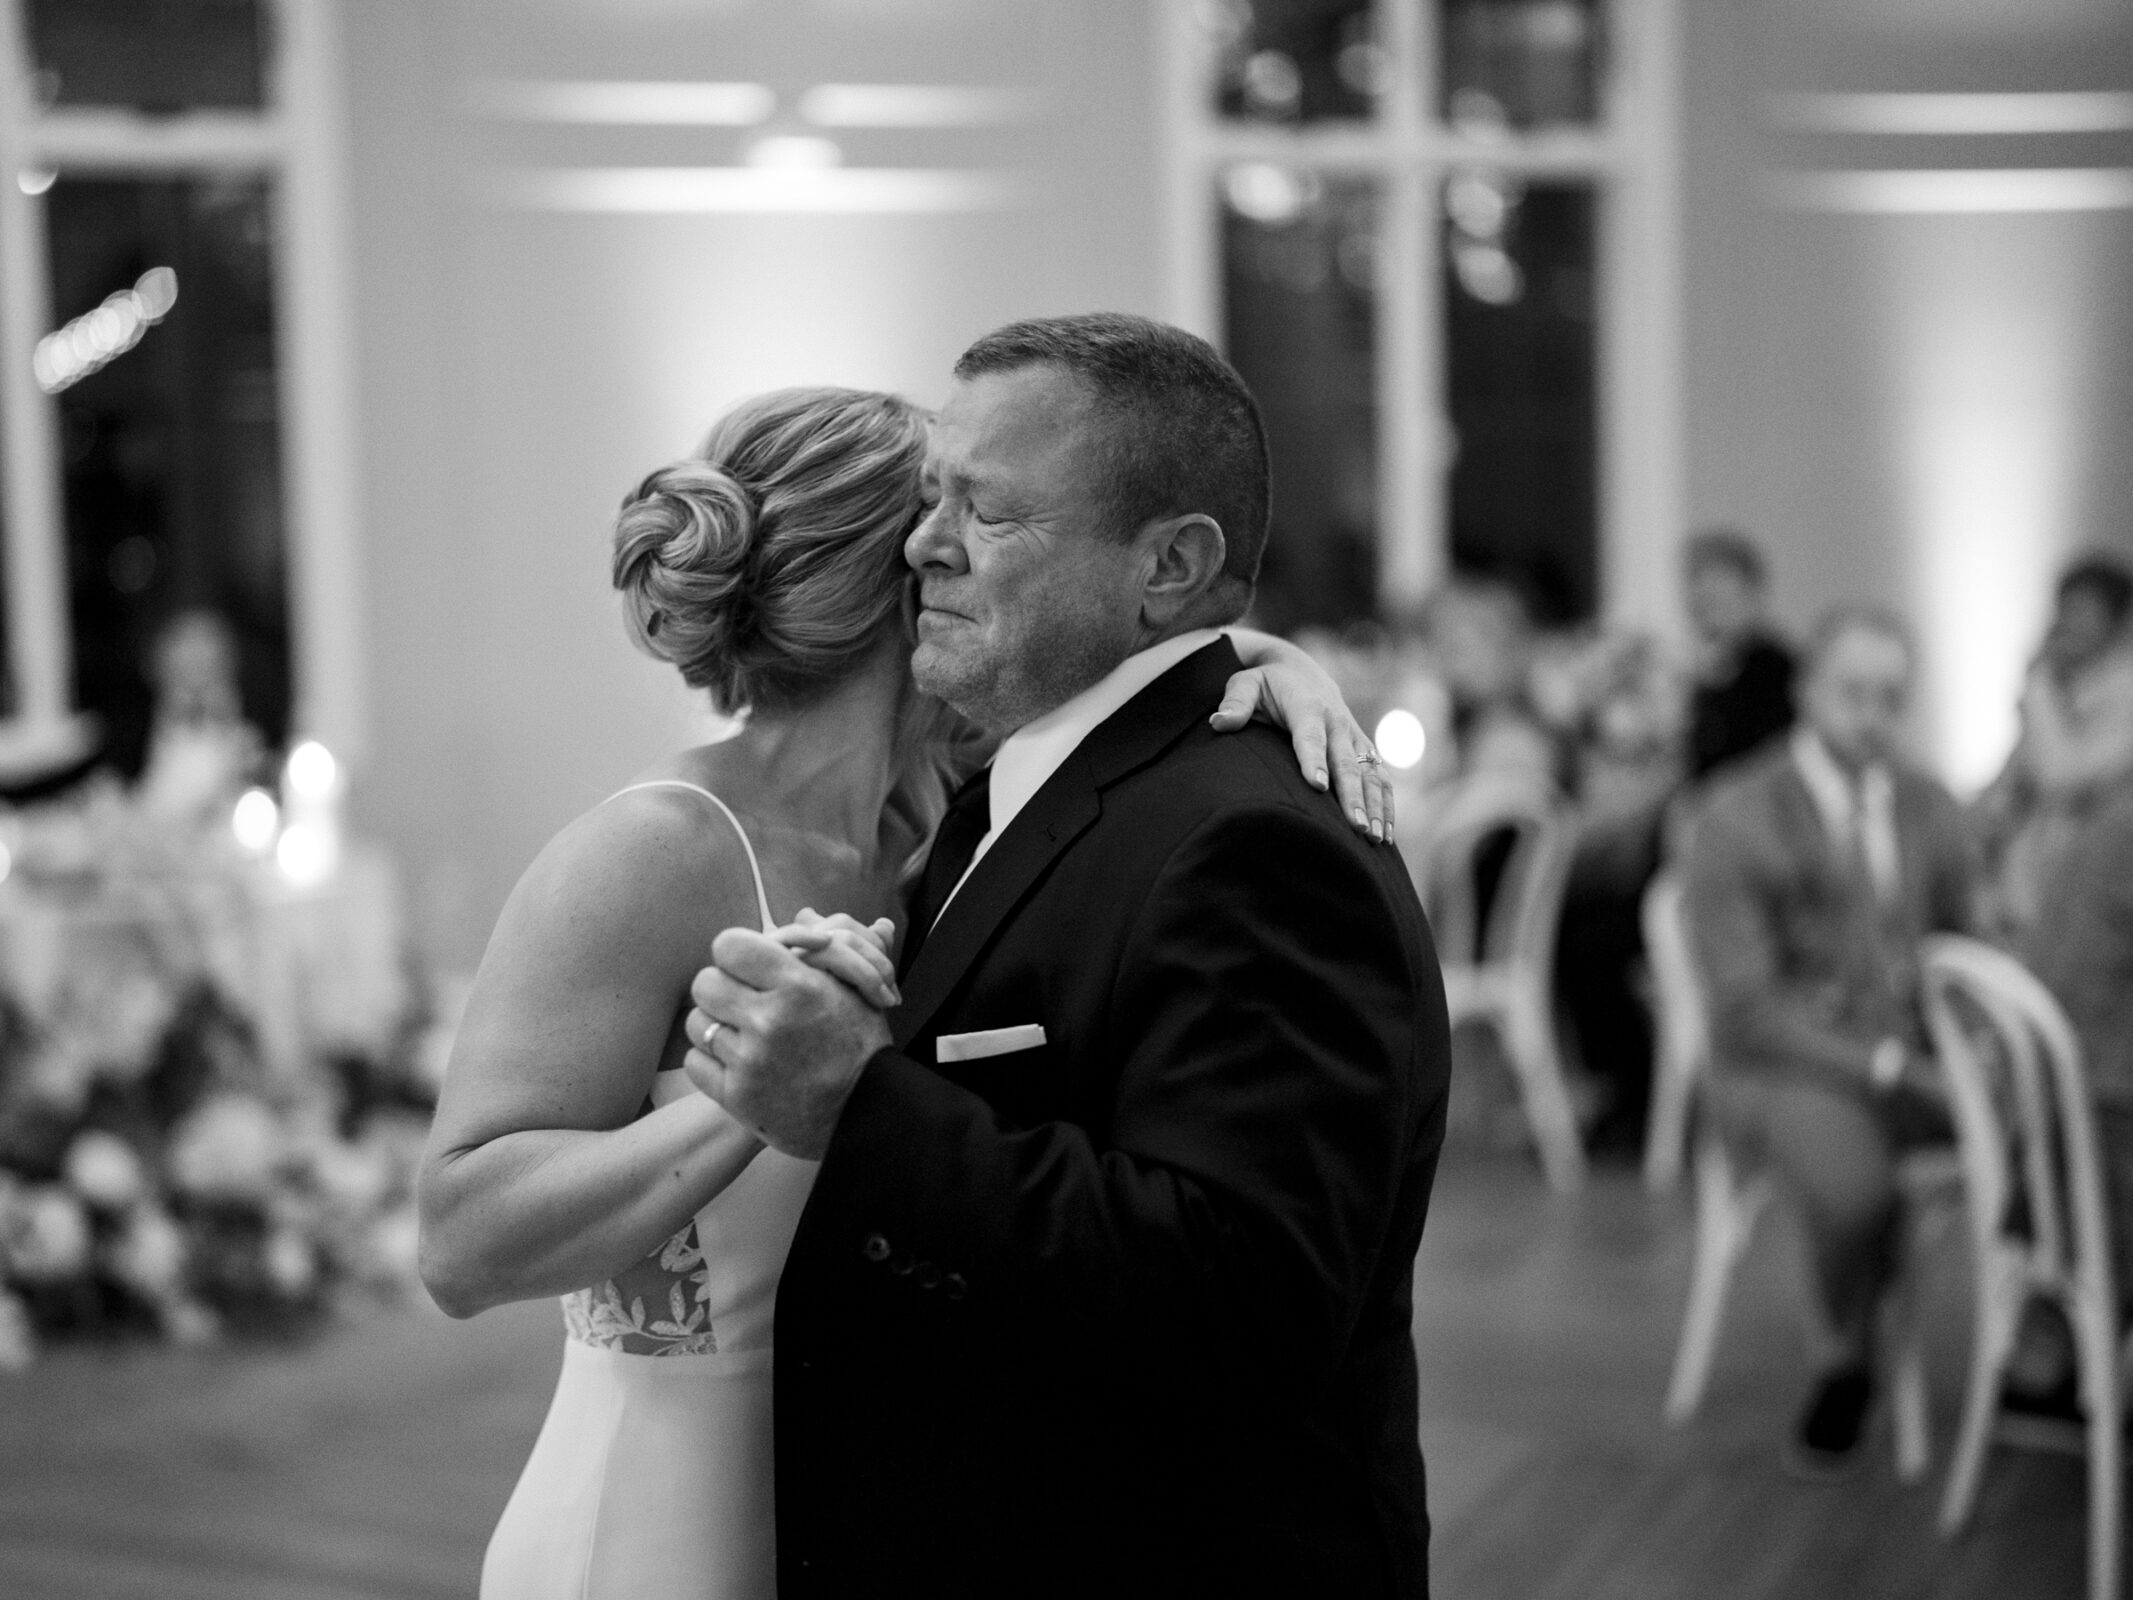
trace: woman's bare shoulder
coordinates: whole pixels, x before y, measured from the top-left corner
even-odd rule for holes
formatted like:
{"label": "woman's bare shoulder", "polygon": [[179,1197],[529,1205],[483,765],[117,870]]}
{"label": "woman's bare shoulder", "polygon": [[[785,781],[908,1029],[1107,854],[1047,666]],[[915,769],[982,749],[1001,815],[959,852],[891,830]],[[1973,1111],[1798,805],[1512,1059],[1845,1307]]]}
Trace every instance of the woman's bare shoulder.
{"label": "woman's bare shoulder", "polygon": [[[699,792],[665,785],[622,792],[574,819],[548,843],[522,877],[506,911],[507,921],[540,923],[552,934],[617,942],[623,947],[758,921],[747,853],[733,822]],[[707,947],[691,938],[691,949]]]}

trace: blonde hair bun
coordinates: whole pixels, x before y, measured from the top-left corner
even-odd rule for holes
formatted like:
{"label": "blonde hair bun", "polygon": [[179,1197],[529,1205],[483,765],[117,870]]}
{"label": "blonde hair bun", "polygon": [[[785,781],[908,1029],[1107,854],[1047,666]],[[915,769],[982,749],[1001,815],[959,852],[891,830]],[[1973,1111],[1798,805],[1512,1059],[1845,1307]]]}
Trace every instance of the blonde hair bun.
{"label": "blonde hair bun", "polygon": [[742,403],[716,423],[699,454],[651,473],[622,505],[613,534],[612,580],[624,597],[626,626],[638,647],[673,666],[724,709],[799,702],[851,673],[899,614],[906,576],[901,547],[918,514],[926,438],[925,414],[893,394],[824,388],[776,391]]}

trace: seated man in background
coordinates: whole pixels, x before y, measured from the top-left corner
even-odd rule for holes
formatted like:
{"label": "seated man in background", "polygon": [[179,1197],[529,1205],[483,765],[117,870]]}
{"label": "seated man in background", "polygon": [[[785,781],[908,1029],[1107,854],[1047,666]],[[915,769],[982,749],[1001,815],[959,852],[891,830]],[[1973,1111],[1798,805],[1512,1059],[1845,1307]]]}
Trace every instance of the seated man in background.
{"label": "seated man in background", "polygon": [[1700,813],[1686,851],[1688,929],[1708,998],[1713,1070],[1709,1103],[1728,1133],[1764,1151],[1800,1198],[1827,1336],[1826,1362],[1788,1448],[1788,1461],[1804,1475],[1832,1477],[1854,1458],[1874,1391],[1872,1336],[1879,1301],[1895,1270],[1900,1221],[1894,1164],[1904,1149],[1947,1137],[1948,1121],[1933,1094],[1917,998],[1917,946],[1924,933],[1965,927],[1972,879],[1962,818],[1948,793],[1899,761],[1896,745],[1913,675],[1913,649],[1905,626],[1884,611],[1852,606],[1832,612],[1816,629],[1805,664],[1800,721],[1789,736],[1718,779]]}

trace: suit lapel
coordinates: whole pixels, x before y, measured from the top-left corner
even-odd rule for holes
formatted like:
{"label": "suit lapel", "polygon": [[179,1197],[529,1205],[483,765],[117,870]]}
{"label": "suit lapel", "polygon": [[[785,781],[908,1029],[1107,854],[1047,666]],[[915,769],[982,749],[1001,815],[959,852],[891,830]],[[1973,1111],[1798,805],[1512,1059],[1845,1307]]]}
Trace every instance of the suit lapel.
{"label": "suit lapel", "polygon": [[1101,815],[1100,790],[1154,760],[1218,702],[1224,681],[1242,665],[1226,636],[1179,663],[1095,729],[1049,779],[979,861],[931,931],[902,984],[903,1002],[890,1017],[896,1046],[903,1049],[926,1028],[947,997],[1052,861]]}
{"label": "suit lapel", "polygon": [[1848,869],[1812,791],[1789,750],[1784,760],[1781,778],[1775,794],[1778,827],[1790,837],[1795,860],[1819,862],[1825,875],[1842,878]]}

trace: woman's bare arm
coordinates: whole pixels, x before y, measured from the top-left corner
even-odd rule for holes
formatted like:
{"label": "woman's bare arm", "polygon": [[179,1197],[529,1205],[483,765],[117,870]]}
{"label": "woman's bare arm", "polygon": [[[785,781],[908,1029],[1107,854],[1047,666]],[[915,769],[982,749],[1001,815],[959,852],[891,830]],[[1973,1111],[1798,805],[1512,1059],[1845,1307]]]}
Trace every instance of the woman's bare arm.
{"label": "woman's bare arm", "polygon": [[732,830],[709,828],[691,796],[653,791],[612,801],[567,828],[529,869],[506,905],[480,969],[448,1070],[418,1184],[423,1279],[441,1308],[460,1317],[509,1301],[562,1293],[604,1280],[643,1259],[736,1177],[762,1145],[710,1100],[694,1093],[639,1117],[654,1075],[687,1050],[678,1028],[690,982],[720,927],[757,922],[751,881]]}

